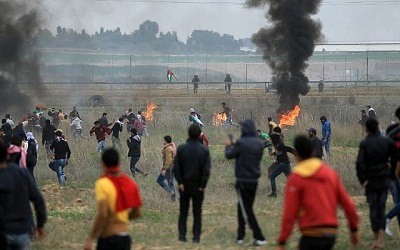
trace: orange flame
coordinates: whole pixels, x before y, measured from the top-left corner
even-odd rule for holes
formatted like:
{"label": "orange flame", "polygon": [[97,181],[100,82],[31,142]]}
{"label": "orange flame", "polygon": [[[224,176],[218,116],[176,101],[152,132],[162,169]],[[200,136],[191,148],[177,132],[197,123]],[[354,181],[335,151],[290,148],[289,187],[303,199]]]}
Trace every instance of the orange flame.
{"label": "orange flame", "polygon": [[158,108],[156,107],[158,106],[154,103],[148,103],[147,108],[147,110],[143,112],[144,117],[146,118],[146,121],[152,121],[154,120],[153,113],[154,109]]}
{"label": "orange flame", "polygon": [[293,110],[289,111],[286,113],[281,115],[280,119],[279,124],[278,126],[282,128],[282,126],[286,125],[293,126],[294,126],[296,118],[299,116],[300,111],[300,107],[297,105],[296,105]]}
{"label": "orange flame", "polygon": [[220,126],[224,124],[227,118],[226,114],[224,113],[217,113],[217,112],[213,114],[212,120],[212,124],[215,126]]}

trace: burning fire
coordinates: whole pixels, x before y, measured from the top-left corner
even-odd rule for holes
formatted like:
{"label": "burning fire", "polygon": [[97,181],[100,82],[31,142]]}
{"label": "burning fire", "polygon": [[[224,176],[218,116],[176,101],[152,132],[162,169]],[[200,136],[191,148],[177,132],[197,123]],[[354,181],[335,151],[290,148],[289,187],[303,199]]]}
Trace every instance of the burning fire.
{"label": "burning fire", "polygon": [[215,126],[219,126],[223,125],[227,118],[226,114],[224,113],[214,113],[212,119],[212,124]]}
{"label": "burning fire", "polygon": [[293,126],[295,123],[295,121],[298,116],[300,112],[300,107],[297,105],[296,105],[293,110],[289,111],[286,113],[281,115],[280,119],[279,124],[278,126],[282,128],[282,126],[287,125]]}
{"label": "burning fire", "polygon": [[146,121],[150,121],[154,120],[153,113],[154,109],[158,108],[156,107],[158,106],[154,103],[148,103],[147,108],[147,110],[143,112],[143,114],[146,119]]}

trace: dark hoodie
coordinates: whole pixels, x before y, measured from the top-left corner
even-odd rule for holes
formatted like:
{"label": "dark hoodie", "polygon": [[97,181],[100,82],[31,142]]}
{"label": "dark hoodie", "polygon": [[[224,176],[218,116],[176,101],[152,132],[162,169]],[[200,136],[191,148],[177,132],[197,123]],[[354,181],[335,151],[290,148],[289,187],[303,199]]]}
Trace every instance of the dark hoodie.
{"label": "dark hoodie", "polygon": [[137,134],[135,134],[128,139],[127,143],[128,149],[129,147],[128,157],[140,157],[141,155],[141,137]]}
{"label": "dark hoodie", "polygon": [[257,137],[256,133],[256,129],[253,120],[248,119],[241,122],[242,137],[233,145],[227,145],[225,149],[225,155],[227,159],[236,159],[235,166],[235,176],[237,181],[246,182],[257,182],[261,174],[260,167],[260,161],[261,161],[264,149],[264,145],[262,141]]}

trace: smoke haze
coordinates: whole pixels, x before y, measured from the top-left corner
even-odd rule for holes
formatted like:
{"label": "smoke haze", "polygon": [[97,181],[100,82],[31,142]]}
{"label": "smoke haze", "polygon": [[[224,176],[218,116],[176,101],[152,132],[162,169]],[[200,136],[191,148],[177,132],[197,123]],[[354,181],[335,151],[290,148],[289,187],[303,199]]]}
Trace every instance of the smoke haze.
{"label": "smoke haze", "polygon": [[268,63],[275,77],[275,81],[277,92],[280,97],[277,113],[286,112],[293,109],[300,101],[299,95],[305,95],[309,92],[310,88],[308,84],[309,80],[305,74],[305,70],[308,66],[307,62],[308,58],[312,55],[315,47],[315,43],[322,39],[322,26],[320,22],[312,19],[310,16],[317,13],[322,0],[247,0],[246,5],[251,8],[262,8],[269,4],[269,9],[265,16],[272,24],[270,27],[262,28],[252,36],[252,40],[263,53],[263,57]]}
{"label": "smoke haze", "polygon": [[[41,85],[39,55],[32,50],[33,40],[33,36],[40,26],[40,20],[37,12],[29,6],[33,2],[25,1],[0,1],[0,8],[2,11],[0,18],[0,98],[3,110],[11,109],[22,113],[31,110],[30,106],[34,97],[44,93],[45,88]],[[29,83],[27,94],[20,92],[18,85],[20,83]]]}

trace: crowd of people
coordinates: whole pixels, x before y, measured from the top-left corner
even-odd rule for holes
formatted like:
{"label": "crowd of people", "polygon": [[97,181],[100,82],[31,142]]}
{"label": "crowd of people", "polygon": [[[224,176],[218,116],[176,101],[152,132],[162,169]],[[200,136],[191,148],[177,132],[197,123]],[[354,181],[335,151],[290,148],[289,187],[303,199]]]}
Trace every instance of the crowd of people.
{"label": "crowd of people", "polygon": [[[234,159],[235,186],[237,197],[237,229],[236,244],[244,245],[246,224],[252,229],[254,247],[268,244],[253,209],[261,172],[261,162],[265,149],[274,160],[267,170],[272,190],[266,197],[276,198],[278,194],[276,179],[282,172],[287,178],[280,232],[277,241],[280,249],[284,249],[295,223],[298,223],[301,235],[298,249],[333,249],[338,231],[337,206],[342,207],[348,221],[351,244],[355,246],[360,244],[359,228],[360,224],[355,205],[343,185],[337,173],[322,159],[330,158],[330,143],[332,136],[331,122],[325,116],[321,116],[321,139],[317,138],[317,128],[306,128],[307,135],[299,135],[294,138],[294,147],[287,146],[282,130],[270,116],[267,120],[268,134],[257,129],[253,120],[247,119],[237,124],[232,122],[232,109],[222,102],[223,112],[226,116],[225,129],[229,125],[240,128],[241,136],[237,139],[230,134],[226,139],[225,154],[226,159]],[[83,121],[75,106],[68,116],[53,107],[48,113],[49,119],[43,119],[43,109],[38,109],[34,114],[38,122],[32,127],[23,126],[28,116],[16,125],[8,113],[3,120],[0,133],[0,249],[29,249],[30,241],[35,236],[39,239],[44,236],[44,225],[46,221],[46,210],[43,198],[38,190],[33,171],[37,163],[39,146],[34,134],[40,134],[49,160],[49,166],[56,174],[60,186],[65,186],[67,178],[64,171],[71,156],[67,131],[71,131],[75,139],[84,138],[81,125]],[[101,167],[104,172],[95,185],[97,212],[92,228],[85,243],[85,249],[91,249],[97,239],[97,249],[130,249],[131,239],[128,228],[129,221],[142,215],[142,200],[138,186],[134,180],[137,174],[148,175],[148,173],[137,166],[141,156],[142,136],[148,136],[145,117],[139,112],[135,115],[131,108],[116,121],[109,122],[107,113],[103,113],[90,130],[89,135],[95,135],[98,144],[96,149],[101,155]],[[389,225],[391,219],[396,216],[400,227],[400,123],[393,123],[382,136],[375,111],[370,105],[367,112],[363,109],[361,123],[367,135],[360,144],[356,164],[357,177],[365,192],[370,212],[370,223],[375,239],[370,248],[384,248],[384,235],[393,235]],[[190,107],[189,114],[188,141],[176,147],[170,135],[165,135],[161,147],[162,166],[156,181],[170,197],[172,202],[179,200],[178,241],[187,242],[187,220],[191,201],[193,209],[192,243],[200,243],[202,228],[202,206],[207,185],[211,172],[211,159],[208,139],[202,131],[205,125],[201,120],[201,115]],[[120,154],[123,147],[119,137],[125,125],[130,135],[126,142],[132,178],[122,172],[120,165]],[[393,194],[394,207],[385,215],[386,203],[389,191]],[[298,163],[292,169],[288,153],[292,153]],[[30,203],[34,203],[37,221],[33,220]],[[108,148],[105,141],[109,135],[112,139],[112,147]],[[400,106],[394,113],[400,121]],[[24,128],[34,129],[25,133]]]}

